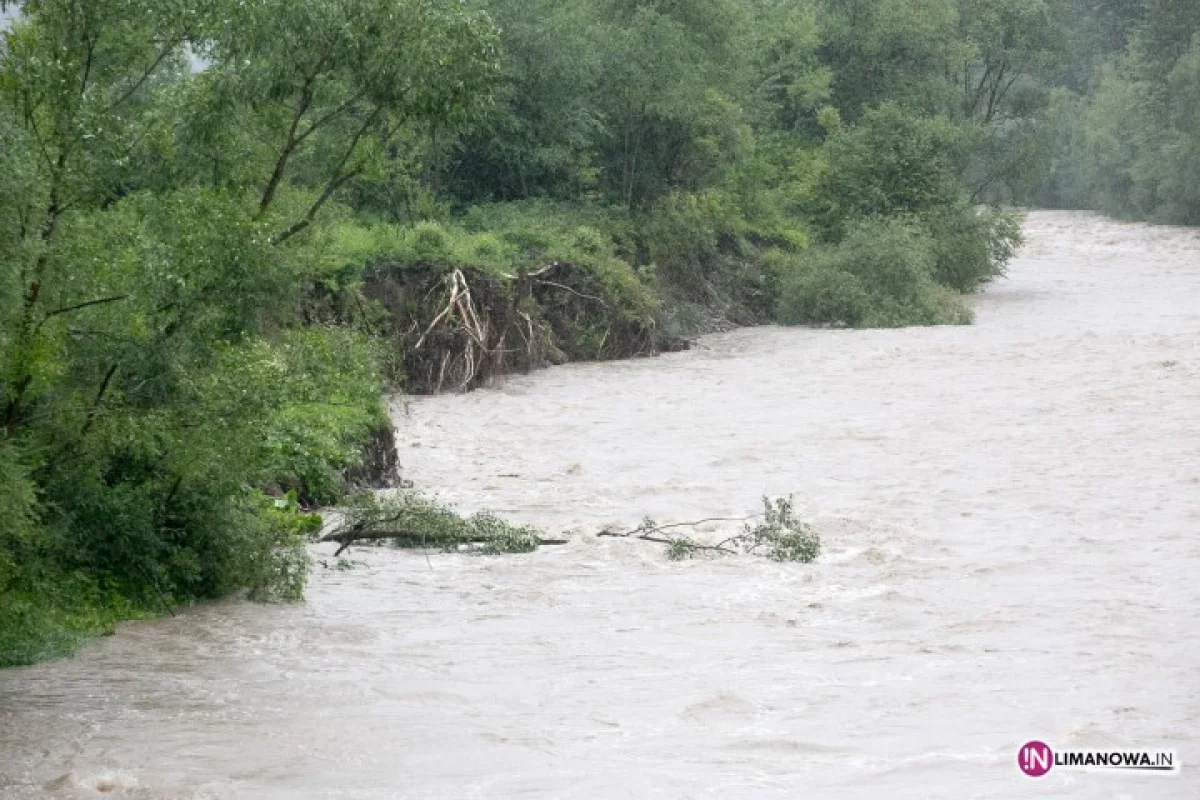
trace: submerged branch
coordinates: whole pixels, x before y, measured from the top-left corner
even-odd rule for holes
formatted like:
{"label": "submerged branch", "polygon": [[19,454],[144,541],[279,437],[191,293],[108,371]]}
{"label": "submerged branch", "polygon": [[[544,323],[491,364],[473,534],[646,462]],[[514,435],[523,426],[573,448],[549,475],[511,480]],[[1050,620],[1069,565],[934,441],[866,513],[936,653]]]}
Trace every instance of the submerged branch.
{"label": "submerged branch", "polygon": [[395,495],[384,497],[368,493],[352,499],[350,505],[343,510],[343,518],[333,529],[317,541],[339,543],[338,556],[354,542],[391,540],[394,546],[412,548],[433,546],[449,551],[464,550],[481,553],[529,553],[544,545],[567,545],[567,540],[546,538],[536,527],[514,525],[487,512],[464,516],[444,505],[417,492],[402,492]]}
{"label": "submerged branch", "polygon": [[[762,556],[777,561],[812,562],[820,553],[820,538],[811,527],[795,517],[791,497],[775,498],[763,497],[764,511],[759,514],[738,518],[715,517],[660,525],[648,517],[635,529],[623,532],[605,530],[599,533],[599,537],[632,538],[668,545],[668,557],[673,560],[688,559],[698,553],[711,552],[729,555],[741,554]],[[713,544],[701,542],[689,536],[663,537],[662,531],[681,528],[696,528],[703,524],[727,521],[742,522],[743,526],[739,532]],[[755,524],[750,524],[750,520],[762,520]]]}
{"label": "submerged branch", "polygon": [[685,547],[689,550],[717,552],[731,555],[735,555],[739,552],[726,546],[724,542],[713,545],[700,544],[686,538],[677,538],[673,539],[656,536],[649,532],[639,533],[635,531],[623,533],[607,531],[602,531],[596,535],[600,537],[625,538],[635,538],[639,540],[668,545],[673,548]]}
{"label": "submerged branch", "polygon": [[[568,539],[548,538],[532,526],[517,526],[487,512],[482,512],[466,517],[416,492],[405,492],[388,497],[366,494],[354,499],[339,523],[319,541],[339,544],[335,556],[339,556],[355,542],[390,541],[396,546],[409,548],[438,547],[448,551],[469,551],[495,554],[532,552],[541,546],[568,545]],[[599,537],[636,539],[666,545],[668,559],[683,560],[704,553],[727,555],[756,555],[778,561],[811,562],[819,555],[820,539],[810,526],[795,517],[791,498],[763,498],[764,510],[761,514],[735,518],[719,517],[660,525],[647,517],[638,528],[625,532],[606,530],[597,533]],[[689,536],[668,536],[664,531],[726,521],[743,522],[741,531],[715,543],[699,541]]]}
{"label": "submerged branch", "polygon": [[[475,546],[484,546],[492,542],[490,538],[463,539],[407,529],[397,530],[382,530],[336,531],[321,538],[318,543],[335,542],[341,544],[334,555],[338,556],[354,543],[361,541],[379,541],[390,540],[400,547],[412,548],[434,546],[441,547],[462,545]],[[536,542],[538,546],[556,546],[569,544],[569,540],[537,537]]]}
{"label": "submerged branch", "polygon": [[[660,531],[683,527],[696,527],[703,524],[714,522],[746,522],[753,519],[761,518],[764,514],[756,514],[743,517],[713,517],[690,521],[651,526],[654,531]],[[642,526],[626,532],[602,531],[598,536],[613,537],[629,537],[645,532],[645,521]]]}

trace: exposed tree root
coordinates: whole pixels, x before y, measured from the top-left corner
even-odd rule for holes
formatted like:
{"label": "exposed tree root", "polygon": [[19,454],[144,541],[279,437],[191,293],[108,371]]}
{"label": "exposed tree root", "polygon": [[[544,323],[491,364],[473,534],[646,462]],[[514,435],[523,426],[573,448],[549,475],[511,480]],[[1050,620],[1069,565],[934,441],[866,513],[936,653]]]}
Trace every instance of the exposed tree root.
{"label": "exposed tree root", "polygon": [[662,336],[649,312],[618,308],[605,294],[605,288],[586,270],[564,262],[555,261],[516,275],[499,274],[469,267],[448,267],[434,264],[406,268],[378,266],[369,277],[364,291],[388,311],[396,349],[403,359],[402,376],[407,390],[418,393],[465,390],[484,385],[496,375],[522,371],[572,360],[598,360],[653,355],[665,349],[680,349],[686,344]]}

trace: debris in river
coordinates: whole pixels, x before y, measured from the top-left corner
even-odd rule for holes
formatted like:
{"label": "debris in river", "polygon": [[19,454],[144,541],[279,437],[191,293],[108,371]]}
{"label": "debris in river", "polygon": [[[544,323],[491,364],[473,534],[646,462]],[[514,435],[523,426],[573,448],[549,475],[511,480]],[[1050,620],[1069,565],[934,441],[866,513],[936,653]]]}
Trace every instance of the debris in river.
{"label": "debris in river", "polygon": [[[634,538],[668,545],[667,555],[673,560],[684,560],[703,553],[760,555],[776,561],[790,561],[809,563],[816,559],[820,551],[820,536],[807,524],[795,517],[792,497],[777,498],[763,497],[764,513],[742,518],[710,518],[689,522],[672,523],[660,525],[648,517],[635,529],[624,532],[602,531],[598,536],[607,537]],[[665,530],[694,529],[705,522],[743,522],[742,531],[712,544],[702,543],[689,536],[663,535]]]}
{"label": "debris in river", "polygon": [[[338,543],[337,557],[355,542],[390,541],[397,547],[436,547],[448,551],[490,553],[526,553],[548,545],[566,545],[569,540],[547,538],[533,526],[516,526],[486,511],[467,517],[416,492],[403,492],[388,496],[366,494],[355,498],[335,527],[318,541]],[[772,560],[811,563],[820,553],[820,537],[810,526],[795,517],[792,498],[763,498],[764,512],[740,518],[712,518],[660,525],[648,517],[630,532],[600,531],[599,537],[632,538],[667,545],[667,556],[673,560],[683,560],[707,553],[726,555],[744,554],[762,556]],[[711,544],[686,535],[669,535],[662,532],[691,529],[710,522],[741,522],[743,528],[737,533]]]}
{"label": "debris in river", "polygon": [[541,546],[567,544],[566,540],[545,538],[535,527],[514,525],[488,512],[480,512],[467,517],[417,492],[403,491],[387,496],[368,493],[354,497],[345,509],[339,522],[319,542],[339,542],[337,557],[355,542],[389,540],[398,547],[437,547],[450,551],[465,551],[485,553],[528,553]]}

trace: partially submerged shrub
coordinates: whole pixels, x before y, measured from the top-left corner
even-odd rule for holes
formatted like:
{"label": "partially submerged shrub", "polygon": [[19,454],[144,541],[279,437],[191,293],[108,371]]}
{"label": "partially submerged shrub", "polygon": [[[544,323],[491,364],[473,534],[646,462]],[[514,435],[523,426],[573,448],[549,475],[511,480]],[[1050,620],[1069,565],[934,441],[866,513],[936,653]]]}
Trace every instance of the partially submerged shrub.
{"label": "partially submerged shrub", "polygon": [[964,205],[926,214],[921,220],[932,236],[935,262],[933,276],[940,284],[960,292],[975,292],[989,281],[1003,275],[1007,264],[1022,241],[1020,215],[988,208],[980,209]]}
{"label": "partially submerged shrub", "polygon": [[[320,516],[301,512],[294,493],[277,499],[249,489],[227,504],[180,490],[165,518],[178,540],[168,544],[150,537],[153,532],[125,526],[142,521],[133,504],[140,498],[123,486],[107,496],[90,491],[89,499],[109,505],[93,509],[94,519],[76,512],[76,526],[47,525],[33,542],[0,541],[0,667],[20,665],[68,654],[89,637],[114,633],[117,622],[172,612],[176,606],[201,598],[241,592],[256,600],[299,600],[306,584],[310,560],[305,544],[321,524]],[[122,562],[103,562],[90,549],[107,545]]]}
{"label": "partially submerged shrub", "polygon": [[247,587],[251,599],[295,601],[302,599],[311,561],[305,545],[322,527],[322,519],[319,514],[303,512],[299,507],[295,491],[280,498],[272,498],[257,492],[249,494],[244,500],[246,515],[244,522],[243,549],[238,560],[230,565],[230,583]]}
{"label": "partially submerged shrub", "polygon": [[[803,192],[803,203],[825,244],[841,245],[872,219],[901,220],[924,231],[932,260],[927,271],[937,283],[959,292],[971,292],[1001,274],[1020,241],[1020,217],[995,209],[976,209],[961,178],[975,131],[942,117],[923,117],[890,102],[866,112],[857,125],[837,128],[824,144]],[[871,324],[936,324],[948,304],[945,294],[916,313],[904,299]],[[873,279],[884,274],[859,275],[868,290],[873,290]],[[913,245],[907,246],[904,261],[912,261]],[[885,293],[896,298],[894,290]]]}
{"label": "partially submerged shrub", "polygon": [[908,325],[964,324],[971,321],[971,313],[956,295],[935,281],[935,242],[918,224],[894,219],[872,219],[854,225],[840,244],[816,247],[795,256],[781,279],[781,293],[776,306],[776,318],[786,324],[807,324],[858,327],[898,327]]}
{"label": "partially submerged shrub", "polygon": [[342,511],[342,520],[321,540],[341,543],[339,553],[353,542],[368,541],[390,541],[396,547],[434,547],[449,551],[465,551],[489,554],[533,552],[545,541],[539,530],[531,526],[514,525],[487,511],[465,517],[446,505],[418,492],[401,491],[387,496],[367,492],[354,498]]}
{"label": "partially submerged shrub", "polygon": [[746,523],[741,536],[734,540],[746,553],[763,555],[771,560],[807,563],[814,561],[820,553],[820,538],[811,526],[795,517],[793,500],[789,497],[772,499],[764,496],[764,512],[761,520],[753,524]]}
{"label": "partially submerged shrub", "polygon": [[38,575],[36,579],[0,592],[0,668],[32,664],[42,660],[68,655],[90,636],[113,634],[118,621],[148,616],[144,609],[139,608],[119,592],[102,586],[100,581],[79,571],[63,574],[50,570]]}
{"label": "partially submerged shrub", "polygon": [[786,285],[785,293],[780,300],[780,320],[787,324],[828,324],[855,327],[861,325],[869,312],[870,298],[860,279],[851,273],[835,269],[810,269],[800,268],[792,275]]}
{"label": "partially submerged shrub", "polygon": [[[354,482],[386,483],[395,468],[395,454],[385,449],[391,445],[391,423],[378,400],[382,388],[379,375],[378,343],[344,328],[314,328],[282,334],[274,347],[261,353],[290,381],[286,392],[290,399],[260,427],[273,463],[267,478],[284,491],[295,489],[301,501],[309,506],[334,504]],[[386,448],[378,446],[381,438]]]}
{"label": "partially submerged shrub", "polygon": [[704,523],[729,520],[708,519],[691,522],[660,524],[648,517],[643,519],[637,528],[623,533],[604,531],[601,536],[624,538],[635,538],[667,545],[666,556],[671,560],[685,560],[704,554],[741,554],[765,557],[775,561],[809,563],[819,557],[821,544],[819,535],[806,523],[796,517],[792,497],[771,498],[763,497],[763,513],[739,520],[744,523],[740,532],[714,543],[706,543],[693,536],[679,534],[674,531],[695,528]]}

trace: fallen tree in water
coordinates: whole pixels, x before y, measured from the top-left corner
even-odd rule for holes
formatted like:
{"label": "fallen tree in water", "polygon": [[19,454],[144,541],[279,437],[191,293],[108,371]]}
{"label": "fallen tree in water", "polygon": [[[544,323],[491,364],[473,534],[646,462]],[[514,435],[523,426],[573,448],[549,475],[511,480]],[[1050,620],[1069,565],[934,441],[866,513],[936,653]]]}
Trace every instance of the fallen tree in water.
{"label": "fallen tree in water", "polygon": [[402,491],[386,497],[372,493],[358,495],[342,510],[339,522],[327,533],[320,538],[319,542],[334,542],[340,545],[334,556],[339,555],[355,542],[390,541],[396,546],[409,548],[432,547],[450,551],[468,551],[488,554],[532,552],[540,546],[567,544],[566,540],[545,538],[535,527],[514,525],[488,512],[481,512],[468,516],[460,515],[452,509],[416,492]]}
{"label": "fallen tree in water", "polygon": [[[396,547],[413,548],[434,547],[449,551],[495,554],[532,552],[541,546],[568,544],[566,539],[546,538],[535,526],[516,526],[486,511],[465,516],[416,492],[403,492],[385,497],[374,494],[362,494],[343,510],[341,520],[318,541],[339,544],[335,557],[357,542],[391,541]],[[638,527],[624,532],[601,530],[600,537],[637,539],[667,545],[668,559],[683,560],[705,554],[758,556],[777,561],[810,563],[820,554],[820,537],[810,526],[795,517],[792,498],[763,498],[764,512],[742,518],[712,518],[661,525],[646,517]],[[742,522],[740,531],[710,544],[701,540],[694,533],[699,526],[714,522]],[[677,532],[691,530],[691,536]]]}

